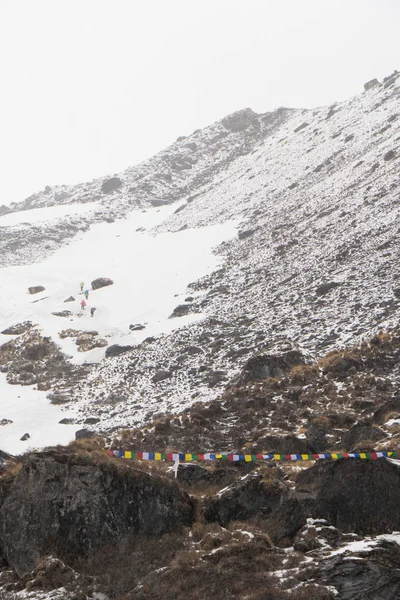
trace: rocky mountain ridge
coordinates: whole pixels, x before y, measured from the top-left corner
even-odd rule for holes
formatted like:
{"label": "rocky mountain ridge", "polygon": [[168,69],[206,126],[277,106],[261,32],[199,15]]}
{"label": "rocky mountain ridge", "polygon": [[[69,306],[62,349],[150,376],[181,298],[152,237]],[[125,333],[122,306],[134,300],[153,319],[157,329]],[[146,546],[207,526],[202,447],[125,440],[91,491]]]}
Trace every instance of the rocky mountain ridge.
{"label": "rocky mountain ridge", "polygon": [[[223,174],[215,176],[213,187],[182,206],[159,229],[174,230],[213,223],[228,217],[241,219],[238,237],[221,245],[218,251],[223,260],[223,267],[211,276],[189,286],[187,293],[195,297],[186,304],[186,312],[200,312],[204,318],[201,322],[154,341],[146,341],[131,351],[96,367],[79,392],[84,415],[89,405],[100,420],[110,396],[112,412],[121,415],[132,425],[140,422],[143,395],[154,411],[170,411],[186,402],[189,395],[201,400],[210,399],[232,378],[247,358],[258,352],[270,351],[289,340],[314,358],[338,346],[358,343],[383,327],[393,326],[397,322],[400,299],[399,281],[399,144],[400,138],[398,113],[399,79],[396,74],[381,86],[377,86],[346,103],[302,115],[297,112],[251,153],[235,160]],[[119,395],[124,400],[115,406],[115,397]]]}
{"label": "rocky mountain ridge", "polygon": [[202,130],[197,130],[190,137],[180,136],[173,145],[146,161],[111,177],[99,179],[77,185],[47,186],[43,191],[36,193],[19,203],[12,203],[9,210],[4,209],[2,214],[48,207],[79,204],[96,203],[95,207],[84,217],[69,217],[58,222],[30,227],[26,224],[22,226],[0,229],[1,266],[37,262],[67,242],[75,235],[86,230],[93,223],[110,222],[123,217],[134,208],[145,208],[151,206],[160,206],[181,200],[192,201],[202,188],[213,185],[213,178],[238,157],[249,153],[264,139],[273,133],[295,110],[281,108],[274,112],[258,115],[250,109],[239,111]]}
{"label": "rocky mountain ridge", "polygon": [[[84,379],[72,388],[62,377],[52,391],[59,397],[67,396],[79,412],[77,421],[94,420],[100,429],[139,425],[153,414],[179,410],[195,401],[213,399],[251,356],[286,344],[288,340],[313,359],[340,345],[351,345],[396,322],[400,300],[399,284],[400,270],[398,246],[399,186],[399,76],[397,72],[346,102],[311,111],[282,109],[260,116],[247,109],[180,140],[150,160],[116,177],[72,188],[61,197],[58,188],[35,195],[15,208],[25,209],[62,203],[96,201],[100,207],[78,219],[84,229],[97,220],[112,220],[122,216],[133,207],[177,202],[176,212],[155,229],[154,233],[196,228],[233,219],[240,224],[237,238],[223,243],[217,250],[223,267],[203,279],[189,284],[187,301],[171,315],[177,321],[181,315],[199,314],[202,321],[137,345],[129,340],[134,331],[126,331],[127,348],[107,352],[108,358],[84,373]],[[3,261],[36,260],[70,238],[77,230],[67,228],[63,219],[49,225],[1,227],[0,232],[4,237]],[[64,231],[60,239],[51,241],[55,227]],[[29,230],[38,241],[31,244]],[[14,361],[18,370],[18,352]]]}
{"label": "rocky mountain ridge", "polygon": [[[308,111],[282,109],[263,116],[244,110],[186,138],[139,167],[60,196],[62,189],[45,190],[14,209],[29,210],[61,203],[98,202],[86,214],[46,223],[1,227],[4,265],[37,261],[95,222],[123,218],[131,208],[177,202],[176,211],[151,231],[154,235],[197,228],[235,219],[239,234],[217,247],[221,268],[188,286],[186,299],[171,313],[172,320],[196,312],[202,319],[160,336],[149,336],[138,344],[130,343],[141,324],[133,317],[125,346],[108,346],[106,357],[97,363],[72,364],[52,338],[43,334],[36,322],[22,322],[9,327],[10,341],[0,346],[0,368],[11,384],[35,385],[48,392],[50,401],[77,408],[76,422],[84,427],[72,444],[14,458],[0,451],[0,595],[6,599],[98,600],[241,598],[256,600],[395,600],[400,594],[399,463],[395,460],[349,459],[179,465],[176,475],[169,464],[125,461],[109,457],[105,449],[194,452],[219,451],[305,454],[392,449],[399,446],[400,426],[399,236],[400,76],[396,71],[382,83],[371,81],[362,94],[343,103]],[[71,335],[61,315],[58,335]],[[104,340],[93,330],[90,343]],[[73,329],[76,340],[86,336]]]}

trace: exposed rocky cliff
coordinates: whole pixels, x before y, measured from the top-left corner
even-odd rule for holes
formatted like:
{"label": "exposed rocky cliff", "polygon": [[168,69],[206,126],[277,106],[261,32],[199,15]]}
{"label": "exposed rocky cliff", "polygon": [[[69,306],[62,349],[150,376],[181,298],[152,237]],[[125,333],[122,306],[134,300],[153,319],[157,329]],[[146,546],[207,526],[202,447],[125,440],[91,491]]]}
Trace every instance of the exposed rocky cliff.
{"label": "exposed rocky cliff", "polygon": [[25,463],[5,493],[0,510],[0,545],[7,563],[20,575],[32,570],[43,556],[51,553],[63,558],[86,556],[96,548],[104,547],[128,535],[131,540],[136,536],[158,536],[192,523],[194,518],[194,502],[172,482],[151,476],[145,472],[107,461],[95,463],[88,458],[71,454],[56,453],[34,455]]}

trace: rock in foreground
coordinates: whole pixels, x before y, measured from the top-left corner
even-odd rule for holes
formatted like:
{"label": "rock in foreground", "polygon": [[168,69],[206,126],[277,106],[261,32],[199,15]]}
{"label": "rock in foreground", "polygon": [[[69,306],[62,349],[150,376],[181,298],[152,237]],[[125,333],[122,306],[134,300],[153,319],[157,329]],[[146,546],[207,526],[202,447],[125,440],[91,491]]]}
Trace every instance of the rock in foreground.
{"label": "rock in foreground", "polygon": [[85,555],[91,550],[116,541],[122,536],[157,535],[177,530],[183,525],[189,525],[193,522],[194,502],[173,482],[152,476],[124,465],[106,460],[96,463],[88,457],[56,453],[31,456],[9,488],[0,510],[0,544],[7,562],[20,574],[33,569],[42,556],[53,554],[61,558],[70,555]]}

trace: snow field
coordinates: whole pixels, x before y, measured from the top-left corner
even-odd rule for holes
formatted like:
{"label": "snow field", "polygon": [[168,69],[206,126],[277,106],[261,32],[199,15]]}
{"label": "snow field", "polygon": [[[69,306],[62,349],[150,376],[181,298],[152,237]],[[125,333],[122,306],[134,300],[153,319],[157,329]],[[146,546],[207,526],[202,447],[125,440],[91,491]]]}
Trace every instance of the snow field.
{"label": "snow field", "polygon": [[[150,335],[165,333],[199,319],[199,314],[173,319],[168,318],[175,307],[187,298],[186,285],[218,268],[219,259],[212,251],[215,246],[237,234],[234,222],[177,232],[155,234],[150,230],[160,223],[176,209],[176,205],[144,211],[134,211],[124,220],[93,225],[90,230],[63,247],[43,262],[28,266],[5,267],[1,270],[0,303],[2,310],[1,330],[22,321],[30,320],[46,335],[55,340],[75,364],[104,359],[105,347],[80,354],[73,338],[59,339],[59,332],[64,329],[95,330],[109,343],[137,344]],[[69,415],[50,405],[44,392],[38,392],[31,387],[9,386],[3,376],[0,381],[0,418],[11,419],[14,423],[0,428],[0,448],[10,452],[20,452],[27,448],[27,442],[20,442],[19,438],[26,432],[30,433],[29,447],[41,447],[56,443],[65,443],[72,440],[77,427],[54,424],[61,418]],[[107,277],[115,281],[113,285],[92,291],[90,282],[98,277]],[[79,283],[85,281],[84,290],[90,290],[85,311],[80,308],[82,297]],[[43,285],[46,291],[33,295],[28,294],[28,286]],[[132,323],[147,324],[142,331],[131,332],[128,327]],[[51,315],[62,310],[69,310],[73,314],[67,318]],[[53,208],[38,209],[44,220]],[[13,337],[0,334],[0,345]],[[89,316],[92,305],[97,309],[93,317]],[[74,302],[63,302],[71,295],[75,298]]]}

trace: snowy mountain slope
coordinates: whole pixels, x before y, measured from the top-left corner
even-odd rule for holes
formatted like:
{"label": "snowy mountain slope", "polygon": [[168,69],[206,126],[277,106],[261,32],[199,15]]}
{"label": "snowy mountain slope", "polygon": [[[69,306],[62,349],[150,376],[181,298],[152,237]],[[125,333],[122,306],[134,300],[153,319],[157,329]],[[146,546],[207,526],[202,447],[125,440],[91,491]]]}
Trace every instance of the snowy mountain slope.
{"label": "snowy mountain slope", "polygon": [[[215,178],[213,187],[180,208],[159,227],[162,232],[219,222],[240,215],[242,220],[238,238],[222,245],[219,250],[224,262],[223,269],[191,287],[202,295],[193,303],[204,315],[204,321],[152,343],[145,343],[127,354],[108,361],[94,370],[81,391],[83,415],[89,410],[107,424],[140,423],[150,407],[152,411],[178,410],[192,398],[211,399],[221,389],[249,355],[289,339],[318,355],[338,345],[354,343],[381,327],[398,322],[400,265],[399,260],[399,78],[393,78],[391,87],[380,86],[333,108],[315,110],[307,126],[303,126],[305,116],[297,113],[249,155],[239,158]],[[162,381],[156,375],[160,371],[167,374]]]}
{"label": "snowy mountain slope", "polygon": [[[213,247],[236,233],[234,222],[179,232],[152,234],[145,231],[164,219],[174,209],[166,207],[144,211],[133,211],[126,219],[110,224],[97,224],[44,261],[27,266],[4,267],[1,272],[0,301],[2,308],[0,366],[10,383],[36,384],[31,395],[31,406],[42,406],[43,390],[51,391],[54,386],[54,371],[60,374],[55,378],[63,384],[63,393],[49,394],[52,401],[64,404],[74,392],[74,385],[79,391],[79,381],[86,376],[88,363],[103,360],[106,347],[118,343],[138,344],[145,338],[169,332],[183,323],[191,323],[200,317],[197,313],[189,314],[180,320],[168,318],[176,305],[176,297],[183,294],[192,277],[200,277],[215,270],[220,260],[211,252]],[[13,407],[14,389],[8,393],[5,380],[0,380],[3,392],[0,396],[0,413],[6,421],[1,437],[1,446],[10,452],[21,452],[28,444],[18,439],[26,432],[29,422],[34,430],[28,445],[40,446],[40,433],[50,443],[56,431],[49,431],[53,436],[43,434],[44,418],[47,428],[60,414],[50,405],[45,417],[41,408],[39,423],[28,410],[25,414]],[[71,372],[60,364],[58,355],[40,369],[40,360],[49,355],[50,350],[45,348],[40,352],[39,361],[29,348],[43,346],[47,340],[54,340],[73,365],[86,365],[82,371],[79,367]],[[90,282],[103,272],[112,277],[113,284],[93,291]],[[34,323],[21,335],[12,335],[15,323]],[[86,309],[81,310],[82,294],[78,285],[82,279],[88,292]],[[44,289],[34,295],[28,294],[28,287],[39,283]],[[52,216],[56,207],[30,210]],[[26,400],[29,395],[25,387],[17,393]],[[68,409],[62,417],[71,420],[74,410]],[[132,320],[140,326],[133,331],[129,330]],[[93,337],[85,340],[85,348],[80,343],[84,335]],[[93,317],[89,314],[92,307],[97,309]],[[68,434],[73,437],[76,426]],[[38,331],[44,337],[39,340]]]}
{"label": "snowy mountain slope", "polygon": [[[378,329],[397,322],[400,299],[399,225],[400,79],[396,73],[385,82],[341,104],[311,111],[282,109],[262,116],[243,110],[176,143],[145,163],[124,172],[116,180],[49,189],[12,208],[22,211],[44,211],[44,219],[32,225],[6,223],[19,211],[0,217],[0,239],[3,263],[1,311],[5,327],[27,318],[40,325],[76,362],[100,360],[74,388],[61,378],[54,392],[67,395],[77,423],[92,419],[92,425],[103,430],[143,423],[154,413],[179,410],[196,400],[213,399],[252,354],[275,346],[289,339],[316,356],[338,345],[354,343]],[[99,310],[94,319],[72,315],[73,323],[50,314],[68,307],[63,300],[72,293],[83,276],[86,282],[98,276],[113,277],[115,285],[90,294]],[[96,324],[100,339],[134,346],[130,351],[103,360],[104,348],[77,355],[75,338],[58,339],[62,328],[75,327],[86,331]],[[79,203],[89,210],[79,215],[72,211],[58,220],[49,221],[50,210]],[[45,285],[48,298],[28,306],[26,288],[30,285]],[[167,319],[177,304],[185,316]],[[132,332],[128,325],[146,323],[146,329]],[[172,241],[178,241],[175,254],[168,255]],[[195,266],[196,248],[203,259]],[[214,257],[208,252],[220,242]],[[153,207],[168,204],[157,213]],[[231,237],[237,224],[238,236]]]}
{"label": "snowy mountain slope", "polygon": [[41,260],[71,239],[77,232],[86,230],[91,223],[108,222],[124,217],[131,209],[165,205],[183,199],[190,200],[203,186],[212,186],[215,175],[225,170],[227,166],[239,156],[250,153],[258,143],[273,133],[295,111],[282,108],[274,112],[258,115],[250,109],[239,111],[204,129],[195,131],[190,137],[180,137],[173,145],[146,161],[111,177],[73,186],[47,186],[44,191],[34,194],[22,202],[11,204],[11,211],[23,211],[40,208],[81,203],[91,205],[91,210],[83,217],[74,216],[49,224],[36,225],[31,228],[20,226],[0,229],[0,266],[24,264]]}

